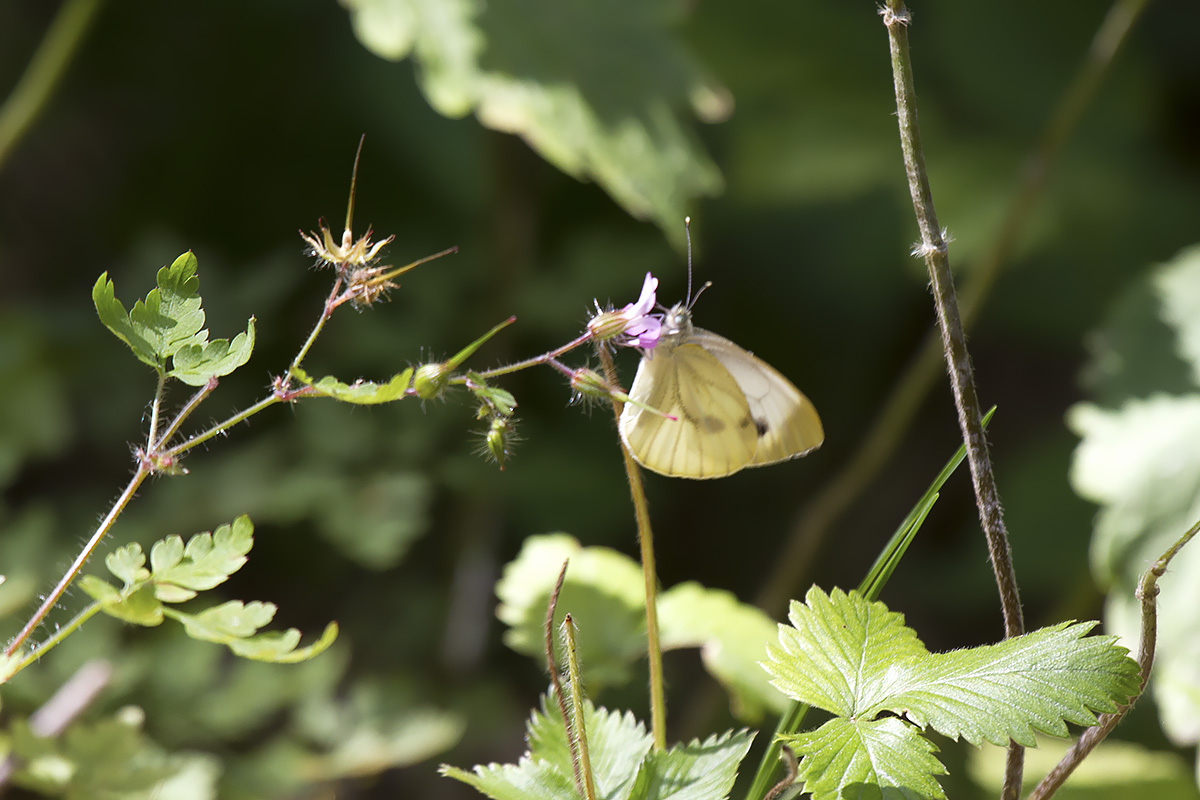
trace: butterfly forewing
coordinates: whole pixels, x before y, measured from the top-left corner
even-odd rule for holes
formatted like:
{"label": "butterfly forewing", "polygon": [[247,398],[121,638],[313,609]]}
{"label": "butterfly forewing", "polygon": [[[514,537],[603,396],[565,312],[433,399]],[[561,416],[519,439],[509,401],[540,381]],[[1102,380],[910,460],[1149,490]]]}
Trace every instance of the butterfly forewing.
{"label": "butterfly forewing", "polygon": [[757,442],[754,454],[747,466],[765,465],[804,455],[822,444],[824,437],[822,425],[814,405],[789,380],[768,364],[729,340],[706,330],[694,329],[690,340],[717,359],[732,376],[745,398],[755,425]]}
{"label": "butterfly forewing", "polygon": [[758,436],[750,408],[738,383],[714,356],[698,345],[686,343],[662,348],[649,358],[643,358],[630,391],[631,397],[649,407],[676,418],[672,421],[629,402],[621,415],[620,432],[635,459],[645,467],[668,476],[699,478],[723,477],[746,467],[755,457]]}

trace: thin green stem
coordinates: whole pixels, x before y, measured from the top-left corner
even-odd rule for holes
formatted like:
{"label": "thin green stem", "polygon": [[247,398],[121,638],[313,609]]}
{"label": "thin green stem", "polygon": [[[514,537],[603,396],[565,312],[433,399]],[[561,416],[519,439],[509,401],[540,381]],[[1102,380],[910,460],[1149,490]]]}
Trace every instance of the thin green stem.
{"label": "thin green stem", "polygon": [[60,8],[52,24],[15,87],[0,109],[0,166],[1,168],[18,143],[28,131],[48,102],[71,60],[77,52],[101,4],[100,0],[68,0]]}
{"label": "thin green stem", "polygon": [[[639,467],[622,440],[621,450],[635,512],[645,592],[652,739],[656,750],[666,750],[666,708],[662,656],[657,614],[657,577],[652,532],[647,501]],[[597,348],[606,378],[610,385],[617,385],[617,377],[611,354],[603,347]],[[619,421],[624,402],[612,396],[612,404],[615,417]]]}
{"label": "thin green stem", "polygon": [[1199,521],[1168,549],[1141,577],[1135,594],[1141,603],[1141,632],[1138,660],[1141,684],[1139,694],[1115,712],[1101,715],[1096,726],[1088,728],[1051,772],[1034,789],[1026,800],[1044,800],[1056,792],[1075,769],[1115,727],[1145,690],[1154,662],[1157,638],[1157,596],[1160,591],[1156,581],[1164,575],[1171,560],[1200,530]]}
{"label": "thin green stem", "polygon": [[329,296],[322,311],[311,332],[291,363],[287,371],[285,385],[293,379],[295,370],[299,367],[319,335],[332,313],[337,295],[341,287],[342,282],[339,277],[334,283]]}
{"label": "thin green stem", "polygon": [[98,600],[83,609],[68,623],[56,629],[52,636],[27,653],[11,670],[6,676],[6,679],[16,674],[37,660],[41,658],[50,650],[65,640],[67,636],[77,630],[89,619],[101,611],[101,605]]}
{"label": "thin green stem", "polygon": [[478,376],[484,379],[488,379],[512,373],[535,366],[548,363],[553,359],[591,341],[592,337],[591,332],[586,332],[575,339],[549,352],[512,364],[477,373]]}
{"label": "thin green stem", "polygon": [[189,438],[185,441],[165,451],[163,455],[171,457],[176,457],[193,448],[226,431],[241,422],[273,405],[283,401],[275,393],[264,398],[254,405],[217,424],[205,431]]}
{"label": "thin green stem", "polygon": [[165,372],[160,369],[158,373],[158,378],[151,409],[151,416],[146,449],[147,453],[152,453],[157,449],[158,441],[157,432],[167,377]]}
{"label": "thin green stem", "polygon": [[[921,236],[920,254],[924,257],[929,274],[954,398],[972,477],[978,510],[999,592],[1007,638],[1024,633],[1024,623],[1012,558],[982,421],[983,411],[979,403],[952,277],[947,247],[937,219],[925,166],[916,109],[916,94],[907,33],[910,17],[902,0],[889,0],[882,14],[888,31],[901,143],[914,210]],[[1009,746],[1002,800],[1017,800],[1023,771],[1023,748],[1014,743]]]}
{"label": "thin green stem", "polygon": [[[783,612],[796,587],[804,584],[814,556],[841,514],[850,508],[892,456],[925,397],[945,368],[940,338],[930,334],[897,383],[851,459],[815,497],[796,520],[774,570],[757,598],[757,604],[775,616]],[[967,272],[960,296],[962,323],[968,329],[981,310],[1028,222],[1062,150],[1093,98],[1147,0],[1117,0],[1106,15],[1074,79],[1061,95],[1046,126],[1020,172],[1018,184],[1004,218],[983,258]]]}
{"label": "thin green stem", "polygon": [[10,657],[20,648],[36,628],[46,617],[68,587],[75,579],[85,563],[91,556],[134,495],[137,489],[150,473],[143,465],[139,463],[131,480],[78,556],[32,617],[5,649],[4,655]]}
{"label": "thin green stem", "polygon": [[156,452],[160,444],[168,442],[175,435],[186,420],[198,407],[200,403],[214,391],[218,383],[217,379],[213,377],[193,395],[177,415],[159,440],[150,439],[150,453]]}

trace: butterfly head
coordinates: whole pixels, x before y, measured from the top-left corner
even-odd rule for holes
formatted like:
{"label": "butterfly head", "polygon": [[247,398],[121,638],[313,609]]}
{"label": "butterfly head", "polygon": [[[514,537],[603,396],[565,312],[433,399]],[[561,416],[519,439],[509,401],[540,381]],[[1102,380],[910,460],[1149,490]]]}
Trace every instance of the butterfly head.
{"label": "butterfly head", "polygon": [[691,312],[689,307],[684,303],[677,303],[668,310],[663,319],[662,332],[660,336],[660,343],[663,339],[672,344],[676,344],[690,336],[692,332]]}

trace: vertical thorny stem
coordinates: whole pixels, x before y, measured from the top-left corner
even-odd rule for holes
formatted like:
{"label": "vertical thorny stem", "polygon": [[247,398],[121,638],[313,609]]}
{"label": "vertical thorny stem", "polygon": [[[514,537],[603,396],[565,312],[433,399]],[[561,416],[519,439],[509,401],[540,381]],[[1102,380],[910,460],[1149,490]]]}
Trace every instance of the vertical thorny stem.
{"label": "vertical thorny stem", "polygon": [[[901,142],[914,209],[921,235],[918,253],[924,257],[929,272],[955,403],[966,448],[981,522],[1001,600],[1006,636],[1011,637],[1022,634],[1024,625],[1008,541],[981,419],[982,415],[950,270],[947,246],[936,217],[922,152],[916,111],[913,72],[909,54],[907,26],[911,18],[902,0],[889,0],[882,14],[888,31]],[[1023,748],[1010,743],[1002,800],[1015,800],[1020,787],[1023,768]]]}

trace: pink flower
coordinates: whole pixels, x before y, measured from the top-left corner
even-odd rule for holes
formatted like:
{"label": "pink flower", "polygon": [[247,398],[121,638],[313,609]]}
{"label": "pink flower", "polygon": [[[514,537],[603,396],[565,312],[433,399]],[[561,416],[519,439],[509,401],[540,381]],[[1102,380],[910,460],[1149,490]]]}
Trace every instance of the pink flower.
{"label": "pink flower", "polygon": [[637,301],[617,311],[602,312],[593,317],[588,326],[590,331],[595,338],[602,340],[613,340],[617,345],[634,346],[647,350],[652,349],[656,344],[660,334],[662,325],[659,315],[652,313],[656,303],[656,289],[659,281],[648,272],[645,277],[641,293]]}

